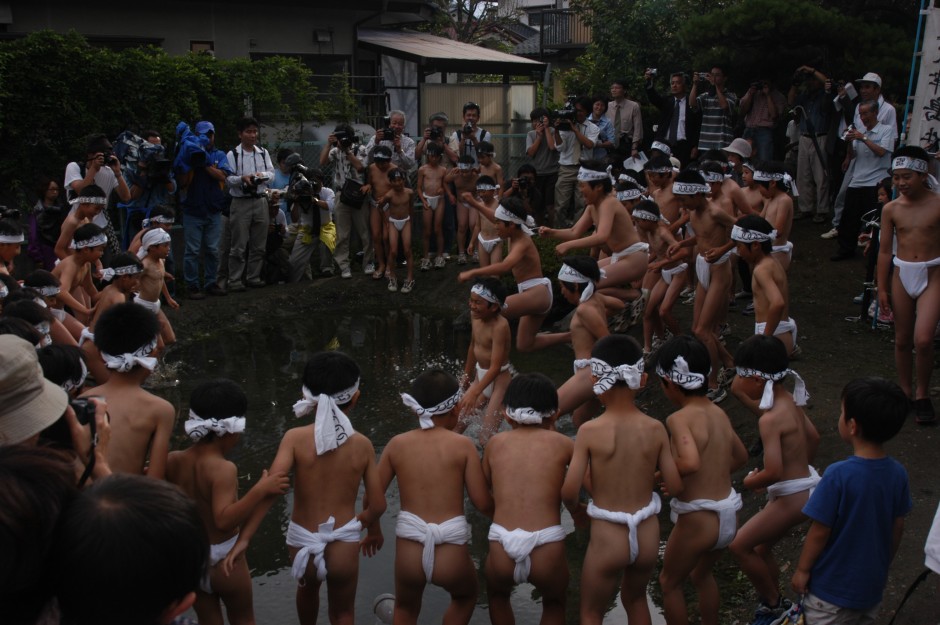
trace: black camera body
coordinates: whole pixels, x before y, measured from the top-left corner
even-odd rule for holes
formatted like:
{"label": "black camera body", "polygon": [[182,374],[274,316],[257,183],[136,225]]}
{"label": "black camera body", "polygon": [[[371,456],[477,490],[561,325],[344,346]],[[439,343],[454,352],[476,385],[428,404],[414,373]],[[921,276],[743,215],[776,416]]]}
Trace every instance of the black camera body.
{"label": "black camera body", "polygon": [[172,161],[165,159],[159,159],[151,162],[147,171],[149,181],[154,184],[166,184],[170,179],[170,174],[172,166]]}
{"label": "black camera body", "polygon": [[338,143],[344,150],[348,149],[352,146],[353,142],[353,138],[349,136],[347,132],[343,131],[336,131],[334,135]]}
{"label": "black camera body", "polygon": [[648,71],[651,77],[656,77],[658,74],[658,68],[647,68],[647,73]]}
{"label": "black camera body", "polygon": [[0,205],[0,219],[8,220],[13,221],[20,221],[22,214],[20,210],[15,208],[10,208],[4,205]]}
{"label": "black camera body", "polygon": [[435,141],[439,140],[443,138],[443,129],[437,126],[431,126],[429,129],[429,139]]}
{"label": "black camera body", "polygon": [[463,126],[461,131],[464,136],[469,137],[473,135],[475,131],[473,125],[469,122]]}
{"label": "black camera body", "polygon": [[529,184],[529,179],[524,176],[520,176],[516,179],[517,181],[517,186],[520,191],[527,191]]}
{"label": "black camera body", "polygon": [[112,166],[119,162],[117,158],[111,150],[106,150],[108,151],[103,152],[104,166]]}
{"label": "black camera body", "polygon": [[572,125],[576,120],[576,112],[573,106],[569,104],[564,108],[553,111],[553,117],[559,121],[558,128],[560,130],[572,130]]}
{"label": "black camera body", "polygon": [[86,425],[94,421],[96,408],[94,403],[85,398],[70,399],[70,404],[76,416],[78,423],[82,425]]}

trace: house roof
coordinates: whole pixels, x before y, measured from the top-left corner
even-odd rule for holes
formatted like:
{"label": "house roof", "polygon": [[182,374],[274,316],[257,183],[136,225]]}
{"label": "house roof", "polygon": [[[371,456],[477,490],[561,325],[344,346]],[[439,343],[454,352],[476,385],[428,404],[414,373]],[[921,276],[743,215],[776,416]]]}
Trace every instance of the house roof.
{"label": "house roof", "polygon": [[390,30],[358,29],[358,43],[362,47],[393,56],[415,62],[426,71],[465,72],[503,74],[529,74],[543,71],[546,67],[544,63],[494,50],[420,32]]}

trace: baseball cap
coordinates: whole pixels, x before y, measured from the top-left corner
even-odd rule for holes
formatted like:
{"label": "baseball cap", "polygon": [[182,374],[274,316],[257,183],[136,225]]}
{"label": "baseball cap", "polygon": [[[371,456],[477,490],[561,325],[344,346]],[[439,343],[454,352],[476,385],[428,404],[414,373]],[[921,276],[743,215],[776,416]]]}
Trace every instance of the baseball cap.
{"label": "baseball cap", "polygon": [[214,126],[211,122],[207,121],[198,121],[195,127],[195,132],[198,134],[206,134],[215,132]]}
{"label": "baseball cap", "polygon": [[873,83],[881,87],[882,85],[882,80],[880,76],[876,73],[872,72],[867,72],[862,78],[857,81],[860,82],[868,82]]}
{"label": "baseball cap", "polygon": [[751,158],[752,150],[750,143],[746,140],[742,138],[736,138],[728,146],[722,149],[723,151],[735,154],[745,159]]}
{"label": "baseball cap", "polygon": [[8,445],[22,442],[41,432],[59,419],[65,411],[68,404],[68,397],[64,390],[44,377],[34,346],[22,339],[13,335],[0,335],[0,445]]}

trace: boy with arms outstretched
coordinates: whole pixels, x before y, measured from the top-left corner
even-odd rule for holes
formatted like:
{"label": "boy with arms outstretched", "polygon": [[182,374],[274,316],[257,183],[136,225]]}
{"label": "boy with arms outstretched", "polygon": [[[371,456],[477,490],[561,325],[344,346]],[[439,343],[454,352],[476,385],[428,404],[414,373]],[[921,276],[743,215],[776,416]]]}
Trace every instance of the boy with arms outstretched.
{"label": "boy with arms outstretched", "polygon": [[[934,361],[934,337],[940,316],[940,195],[926,187],[929,156],[921,147],[908,146],[898,150],[892,163],[892,177],[900,197],[884,206],[881,221],[881,242],[878,255],[877,278],[879,307],[895,314],[895,359],[900,386],[914,401],[915,419],[918,424],[935,425],[937,420],[929,395],[930,379]],[[912,350],[917,371],[916,392],[913,385]],[[897,255],[892,259],[893,242],[897,240]]]}
{"label": "boy with arms outstretched", "polygon": [[484,452],[483,472],[492,489],[495,508],[489,534],[490,547],[485,566],[491,622],[495,625],[512,625],[515,621],[510,603],[510,595],[516,584],[531,582],[542,595],[542,625],[564,624],[568,574],[564,541],[566,533],[560,522],[561,489],[574,447],[571,439],[548,428],[557,409],[557,398],[552,381],[538,372],[518,375],[510,382],[504,400],[506,417],[514,429],[493,436]]}
{"label": "boy with arms outstretched", "polygon": [[407,278],[400,289],[402,293],[409,293],[414,287],[414,267],[411,240],[412,232],[411,219],[414,191],[405,187],[405,173],[400,169],[396,169],[389,172],[388,179],[391,186],[390,190],[376,200],[380,207],[387,207],[385,217],[387,222],[385,227],[388,234],[388,256],[387,267],[385,276],[388,280],[388,290],[394,292],[398,290],[396,271],[399,245],[403,251],[407,270]]}
{"label": "boy with arms outstretched", "polygon": [[164,479],[170,438],[175,418],[175,408],[169,402],[146,391],[141,386],[156,366],[157,360],[153,355],[156,349],[159,331],[159,322],[154,314],[142,307],[132,303],[113,305],[99,317],[95,325],[94,342],[106,367],[112,371],[107,381],[86,392],[82,396],[102,396],[107,400],[111,426],[111,438],[108,460],[113,472],[144,474],[149,478]]}
{"label": "boy with arms outstretched", "polygon": [[474,411],[481,402],[481,397],[487,404],[479,434],[479,440],[482,447],[498,431],[502,420],[501,408],[504,394],[512,376],[509,360],[511,345],[511,333],[508,322],[502,314],[507,294],[502,282],[496,278],[489,277],[478,279],[471,289],[469,303],[472,327],[471,336],[464,373],[464,393],[459,406],[461,420],[453,431],[463,434],[468,424],[469,412]]}
{"label": "boy with arms outstretched", "polygon": [[499,205],[498,188],[493,178],[483,174],[477,180],[476,195],[469,192],[463,192],[461,196],[462,201],[479,213],[477,221],[478,225],[473,234],[479,247],[477,251],[477,259],[482,267],[502,260],[503,254],[503,242],[498,233],[495,224],[495,211]]}
{"label": "boy with arms outstretched", "polygon": [[[779,569],[771,551],[774,546],[790,529],[806,520],[802,509],[820,478],[811,465],[819,442],[817,431],[802,409],[809,397],[802,379],[789,368],[786,351],[781,341],[773,336],[756,335],[744,340],[735,354],[737,388],[753,401],[760,401],[760,409],[765,411],[758,422],[763,448],[763,468],[751,471],[743,481],[743,486],[757,493],[767,492],[769,502],[742,526],[729,547],[740,567],[754,586],[759,598],[754,624],[768,624],[780,618],[789,608],[790,602],[780,594]],[[796,378],[794,393],[790,393],[783,385],[783,380],[791,374]]]}
{"label": "boy with arms outstretched", "polygon": [[443,152],[442,147],[435,143],[429,143],[426,149],[427,163],[418,169],[417,186],[420,200],[423,206],[423,223],[424,255],[419,266],[422,271],[428,270],[431,266],[430,245],[432,234],[436,242],[435,249],[434,268],[442,268],[446,264],[443,255],[443,222],[445,206],[442,202],[442,196],[447,195],[452,203],[456,202],[451,193],[448,186],[443,182],[448,170],[441,163]]}
{"label": "boy with arms outstretched", "polygon": [[597,342],[591,354],[591,369],[595,392],[606,408],[604,414],[580,426],[573,456],[562,490],[564,503],[577,521],[583,519],[583,504],[579,503],[579,492],[590,470],[589,489],[592,499],[586,511],[591,520],[591,537],[584,560],[581,583],[581,623],[585,625],[600,624],[619,586],[622,600],[630,625],[649,625],[651,618],[646,598],[646,589],[658,558],[660,497],[655,491],[658,473],[670,493],[679,493],[683,486],[671,452],[667,431],[660,422],[642,413],[634,404],[636,393],[645,381],[641,348],[631,337],[611,334]]}
{"label": "boy with arms outstretched", "polygon": [[229,571],[216,566],[224,560],[238,539],[238,528],[264,499],[284,494],[290,485],[287,475],[263,472],[261,478],[242,498],[238,499],[238,477],[236,465],[225,458],[225,454],[237,445],[245,428],[248,400],[243,390],[231,380],[221,379],[203,383],[194,389],[190,397],[189,417],[185,424],[185,431],[195,443],[189,449],[169,453],[166,480],[177,485],[194,501],[208,533],[210,544],[209,569],[197,592],[194,608],[202,625],[223,625],[220,601],[224,603],[230,625],[254,624],[251,577],[245,558],[238,558]]}
{"label": "boy with arms outstretched", "polygon": [[670,625],[687,625],[688,619],[683,591],[683,583],[690,578],[698,593],[702,625],[718,625],[719,593],[711,568],[734,538],[737,524],[736,513],[742,506],[741,498],[731,485],[731,473],[744,466],[749,454],[734,431],[727,415],[706,397],[709,357],[703,344],[691,336],[676,336],[665,343],[658,354],[656,371],[666,397],[680,408],[666,419],[666,424],[670,433],[672,453],[683,483],[682,499],[674,498],[670,501],[671,517],[675,524],[667,542],[660,577],[666,621]]}
{"label": "boy with arms outstretched", "polygon": [[904,527],[904,518],[912,508],[908,477],[904,467],[886,453],[883,445],[900,431],[910,407],[907,395],[897,384],[878,378],[864,378],[850,381],[842,391],[842,408],[838,423],[839,435],[853,447],[853,455],[846,460],[830,464],[802,511],[812,520],[791,585],[795,592],[805,595],[803,606],[807,624],[827,623],[867,624],[875,621],[880,607],[889,567],[900,543]]}
{"label": "boy with arms outstretched", "polygon": [[[302,417],[315,413],[315,422],[287,431],[269,471],[273,475],[294,472],[294,503],[287,534],[287,543],[292,566],[291,574],[298,583],[296,602],[299,620],[302,625],[315,624],[318,618],[320,585],[326,580],[330,624],[353,625],[359,566],[358,552],[361,544],[363,554],[371,557],[381,545],[381,536],[360,541],[361,529],[376,523],[387,506],[378,478],[373,445],[365,436],[355,431],[345,412],[355,407],[359,399],[360,368],[350,357],[340,352],[317,352],[306,364],[303,377],[303,398],[293,405],[295,416]],[[237,543],[226,559],[226,568],[243,552],[274,499],[269,498],[257,507],[243,527]],[[360,484],[365,486],[362,512],[357,515],[355,510]]]}
{"label": "boy with arms outstretched", "polygon": [[[395,594],[394,622],[399,625],[416,624],[421,607],[423,591],[428,582],[440,586],[451,595],[451,602],[442,619],[445,625],[467,624],[471,618],[477,598],[477,576],[467,545],[470,537],[470,528],[464,516],[464,489],[475,507],[488,516],[492,515],[493,501],[487,486],[476,448],[470,440],[451,431],[457,425],[460,395],[459,382],[450,374],[438,368],[417,376],[409,393],[402,394],[402,401],[418,416],[420,428],[393,437],[383,451],[379,465],[380,487],[385,491],[393,478],[397,476],[401,509],[396,525]],[[381,534],[377,526],[370,527],[370,534]]]}

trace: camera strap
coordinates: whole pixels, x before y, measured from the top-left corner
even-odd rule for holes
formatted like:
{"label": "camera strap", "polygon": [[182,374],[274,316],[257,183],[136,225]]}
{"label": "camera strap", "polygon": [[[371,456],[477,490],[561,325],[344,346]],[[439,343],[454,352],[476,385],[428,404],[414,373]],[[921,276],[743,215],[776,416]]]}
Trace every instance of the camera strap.
{"label": "camera strap", "polygon": [[95,455],[98,439],[96,420],[94,416],[89,421],[90,432],[91,436],[91,447],[90,447],[88,460],[85,468],[77,484],[78,489],[82,489],[90,477],[96,462],[96,455]]}

